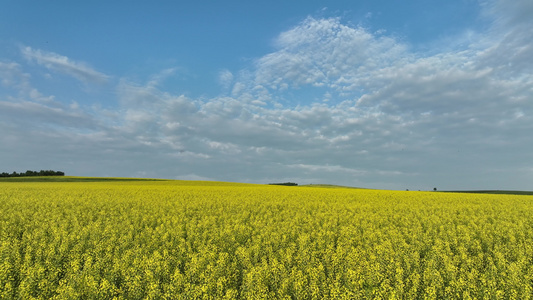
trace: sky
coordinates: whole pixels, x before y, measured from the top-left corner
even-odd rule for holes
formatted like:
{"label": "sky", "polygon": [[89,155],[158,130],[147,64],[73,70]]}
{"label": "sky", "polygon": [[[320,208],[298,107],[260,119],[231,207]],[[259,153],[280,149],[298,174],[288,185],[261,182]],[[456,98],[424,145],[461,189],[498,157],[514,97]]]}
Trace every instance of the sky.
{"label": "sky", "polygon": [[335,184],[378,189],[442,190],[487,189],[533,190],[533,30],[533,0],[472,0],[250,1],[49,1],[1,0],[0,8],[0,172],[52,169],[74,176],[113,176],[262,183],[283,182]]}

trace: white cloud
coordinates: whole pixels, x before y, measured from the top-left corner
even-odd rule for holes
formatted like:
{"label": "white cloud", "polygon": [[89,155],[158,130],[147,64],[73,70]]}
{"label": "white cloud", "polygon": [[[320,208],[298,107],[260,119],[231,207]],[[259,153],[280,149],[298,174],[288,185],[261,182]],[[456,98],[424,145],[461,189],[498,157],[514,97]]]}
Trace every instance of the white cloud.
{"label": "white cloud", "polygon": [[48,52],[37,49],[33,49],[30,47],[22,47],[21,50],[22,54],[30,61],[34,61],[40,65],[42,65],[49,69],[72,76],[85,83],[106,83],[110,77],[95,70],[83,62],[74,61],[65,56],[60,55],[52,52]]}
{"label": "white cloud", "polygon": [[493,25],[490,29],[490,34],[485,36],[483,40],[483,48],[480,54],[480,63],[496,66],[500,76],[505,78],[510,77],[518,78],[524,76],[529,76],[533,67],[533,63],[531,59],[533,56],[533,32],[530,30],[533,25],[533,18],[530,17],[533,13],[533,2],[526,0],[508,1],[498,0],[482,1],[485,14],[489,19],[493,20]]}
{"label": "white cloud", "polygon": [[182,180],[186,180],[201,181],[215,181],[214,179],[207,177],[194,174],[189,174],[185,175],[176,176],[172,179]]}
{"label": "white cloud", "polygon": [[533,2],[526,0],[517,0],[513,1],[497,0],[484,0],[480,1],[485,10],[484,11],[485,15],[487,16],[495,22],[497,26],[514,26],[518,25],[521,26],[532,23],[531,15],[533,14]]}
{"label": "white cloud", "polygon": [[231,86],[233,82],[234,78],[233,74],[228,70],[223,70],[219,72],[218,79],[219,84],[225,89],[229,89]]}
{"label": "white cloud", "polygon": [[307,85],[318,87],[326,86],[340,93],[365,88],[370,80],[373,70],[400,63],[411,58],[405,46],[392,38],[384,36],[376,37],[360,27],[351,27],[342,24],[338,18],[326,19],[315,19],[309,17],[296,27],[280,35],[277,41],[279,50],[269,54],[257,60],[256,82],[272,89],[282,89],[287,86],[296,87]]}
{"label": "white cloud", "polygon": [[28,85],[30,75],[26,73],[22,72],[21,67],[18,63],[12,62],[0,62],[0,79],[3,86],[11,88],[16,87],[20,88]]}
{"label": "white cloud", "polygon": [[9,63],[0,62],[0,75],[1,85],[7,90],[16,91],[16,95],[11,93],[6,97],[12,101],[17,101],[21,99],[25,99],[35,101],[53,103],[55,98],[53,95],[47,96],[44,95],[32,86],[30,82],[31,76],[29,73],[23,72],[21,65],[14,62],[7,62]]}
{"label": "white cloud", "polygon": [[367,171],[348,168],[337,165],[318,165],[300,164],[297,164],[293,165],[288,165],[288,167],[297,168],[314,172],[321,172],[334,173],[338,174],[341,173],[345,173],[357,175],[363,175],[367,173]]}
{"label": "white cloud", "polygon": [[147,84],[148,87],[156,87],[160,85],[163,81],[172,76],[178,71],[178,68],[168,68],[159,72],[158,74],[152,75],[150,79]]}
{"label": "white cloud", "polygon": [[69,128],[79,128],[95,130],[100,126],[90,116],[80,111],[76,108],[72,109],[61,105],[39,103],[28,101],[19,101],[15,102],[7,101],[0,101],[0,115],[4,122],[8,121],[12,124],[20,124],[20,126],[25,126],[27,130],[33,130],[35,125],[38,128],[45,128],[50,129],[50,127]]}

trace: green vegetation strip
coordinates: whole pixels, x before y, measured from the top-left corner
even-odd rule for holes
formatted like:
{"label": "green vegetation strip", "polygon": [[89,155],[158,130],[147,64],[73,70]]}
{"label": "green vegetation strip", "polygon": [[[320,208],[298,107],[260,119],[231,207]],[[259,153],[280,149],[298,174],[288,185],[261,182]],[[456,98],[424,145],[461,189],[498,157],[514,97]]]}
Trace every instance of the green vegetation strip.
{"label": "green vegetation strip", "polygon": [[483,194],[497,194],[518,195],[533,195],[533,191],[520,191],[500,190],[471,190],[467,191],[443,191],[441,192],[450,193],[464,193]]}
{"label": "green vegetation strip", "polygon": [[66,176],[33,176],[31,177],[4,177],[0,178],[0,182],[104,182],[127,181],[164,181],[167,179],[154,179],[132,178],[104,177],[88,177]]}

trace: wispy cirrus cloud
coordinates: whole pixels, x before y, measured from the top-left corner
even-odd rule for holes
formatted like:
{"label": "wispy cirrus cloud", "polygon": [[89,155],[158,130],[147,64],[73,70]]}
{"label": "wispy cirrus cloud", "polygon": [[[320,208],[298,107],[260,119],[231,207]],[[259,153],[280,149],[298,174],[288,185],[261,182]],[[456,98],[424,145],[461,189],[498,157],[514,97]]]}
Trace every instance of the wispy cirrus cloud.
{"label": "wispy cirrus cloud", "polygon": [[13,62],[0,62],[0,76],[1,82],[4,87],[13,88],[21,88],[29,85],[29,79],[30,75],[28,73],[24,73],[21,68],[20,64]]}
{"label": "wispy cirrus cloud", "polygon": [[[26,99],[41,102],[53,102],[55,96],[44,96],[37,89],[32,86],[30,80],[32,76],[28,73],[23,71],[23,69],[21,65],[15,62],[0,62],[0,78],[1,86],[7,90],[16,91],[16,93],[8,93],[4,96],[9,99]],[[0,97],[5,95],[0,94]]]}
{"label": "wispy cirrus cloud", "polygon": [[[52,105],[43,103],[38,103],[30,101],[20,101],[16,102],[4,101],[0,101],[0,115],[4,121],[10,121],[11,124],[18,124],[22,125],[26,124],[29,128],[38,123],[40,128],[50,128],[50,126],[64,128],[78,128],[95,130],[99,127],[96,122],[87,114],[73,106]],[[28,120],[31,120],[31,125],[29,124]]]}
{"label": "wispy cirrus cloud", "polygon": [[25,58],[49,69],[72,76],[85,83],[104,83],[108,81],[110,77],[107,75],[97,71],[92,68],[85,63],[73,60],[65,56],[52,52],[48,52],[26,46],[21,48],[21,52]]}

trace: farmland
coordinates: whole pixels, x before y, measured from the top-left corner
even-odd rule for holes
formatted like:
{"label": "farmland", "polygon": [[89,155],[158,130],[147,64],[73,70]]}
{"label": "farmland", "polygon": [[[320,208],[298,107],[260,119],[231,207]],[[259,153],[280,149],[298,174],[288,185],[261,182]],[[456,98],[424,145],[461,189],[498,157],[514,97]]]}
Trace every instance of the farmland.
{"label": "farmland", "polygon": [[21,182],[0,180],[0,299],[380,299],[530,299],[533,291],[533,196],[390,191],[338,188],[294,187],[212,182],[149,180],[92,180],[65,182]]}

